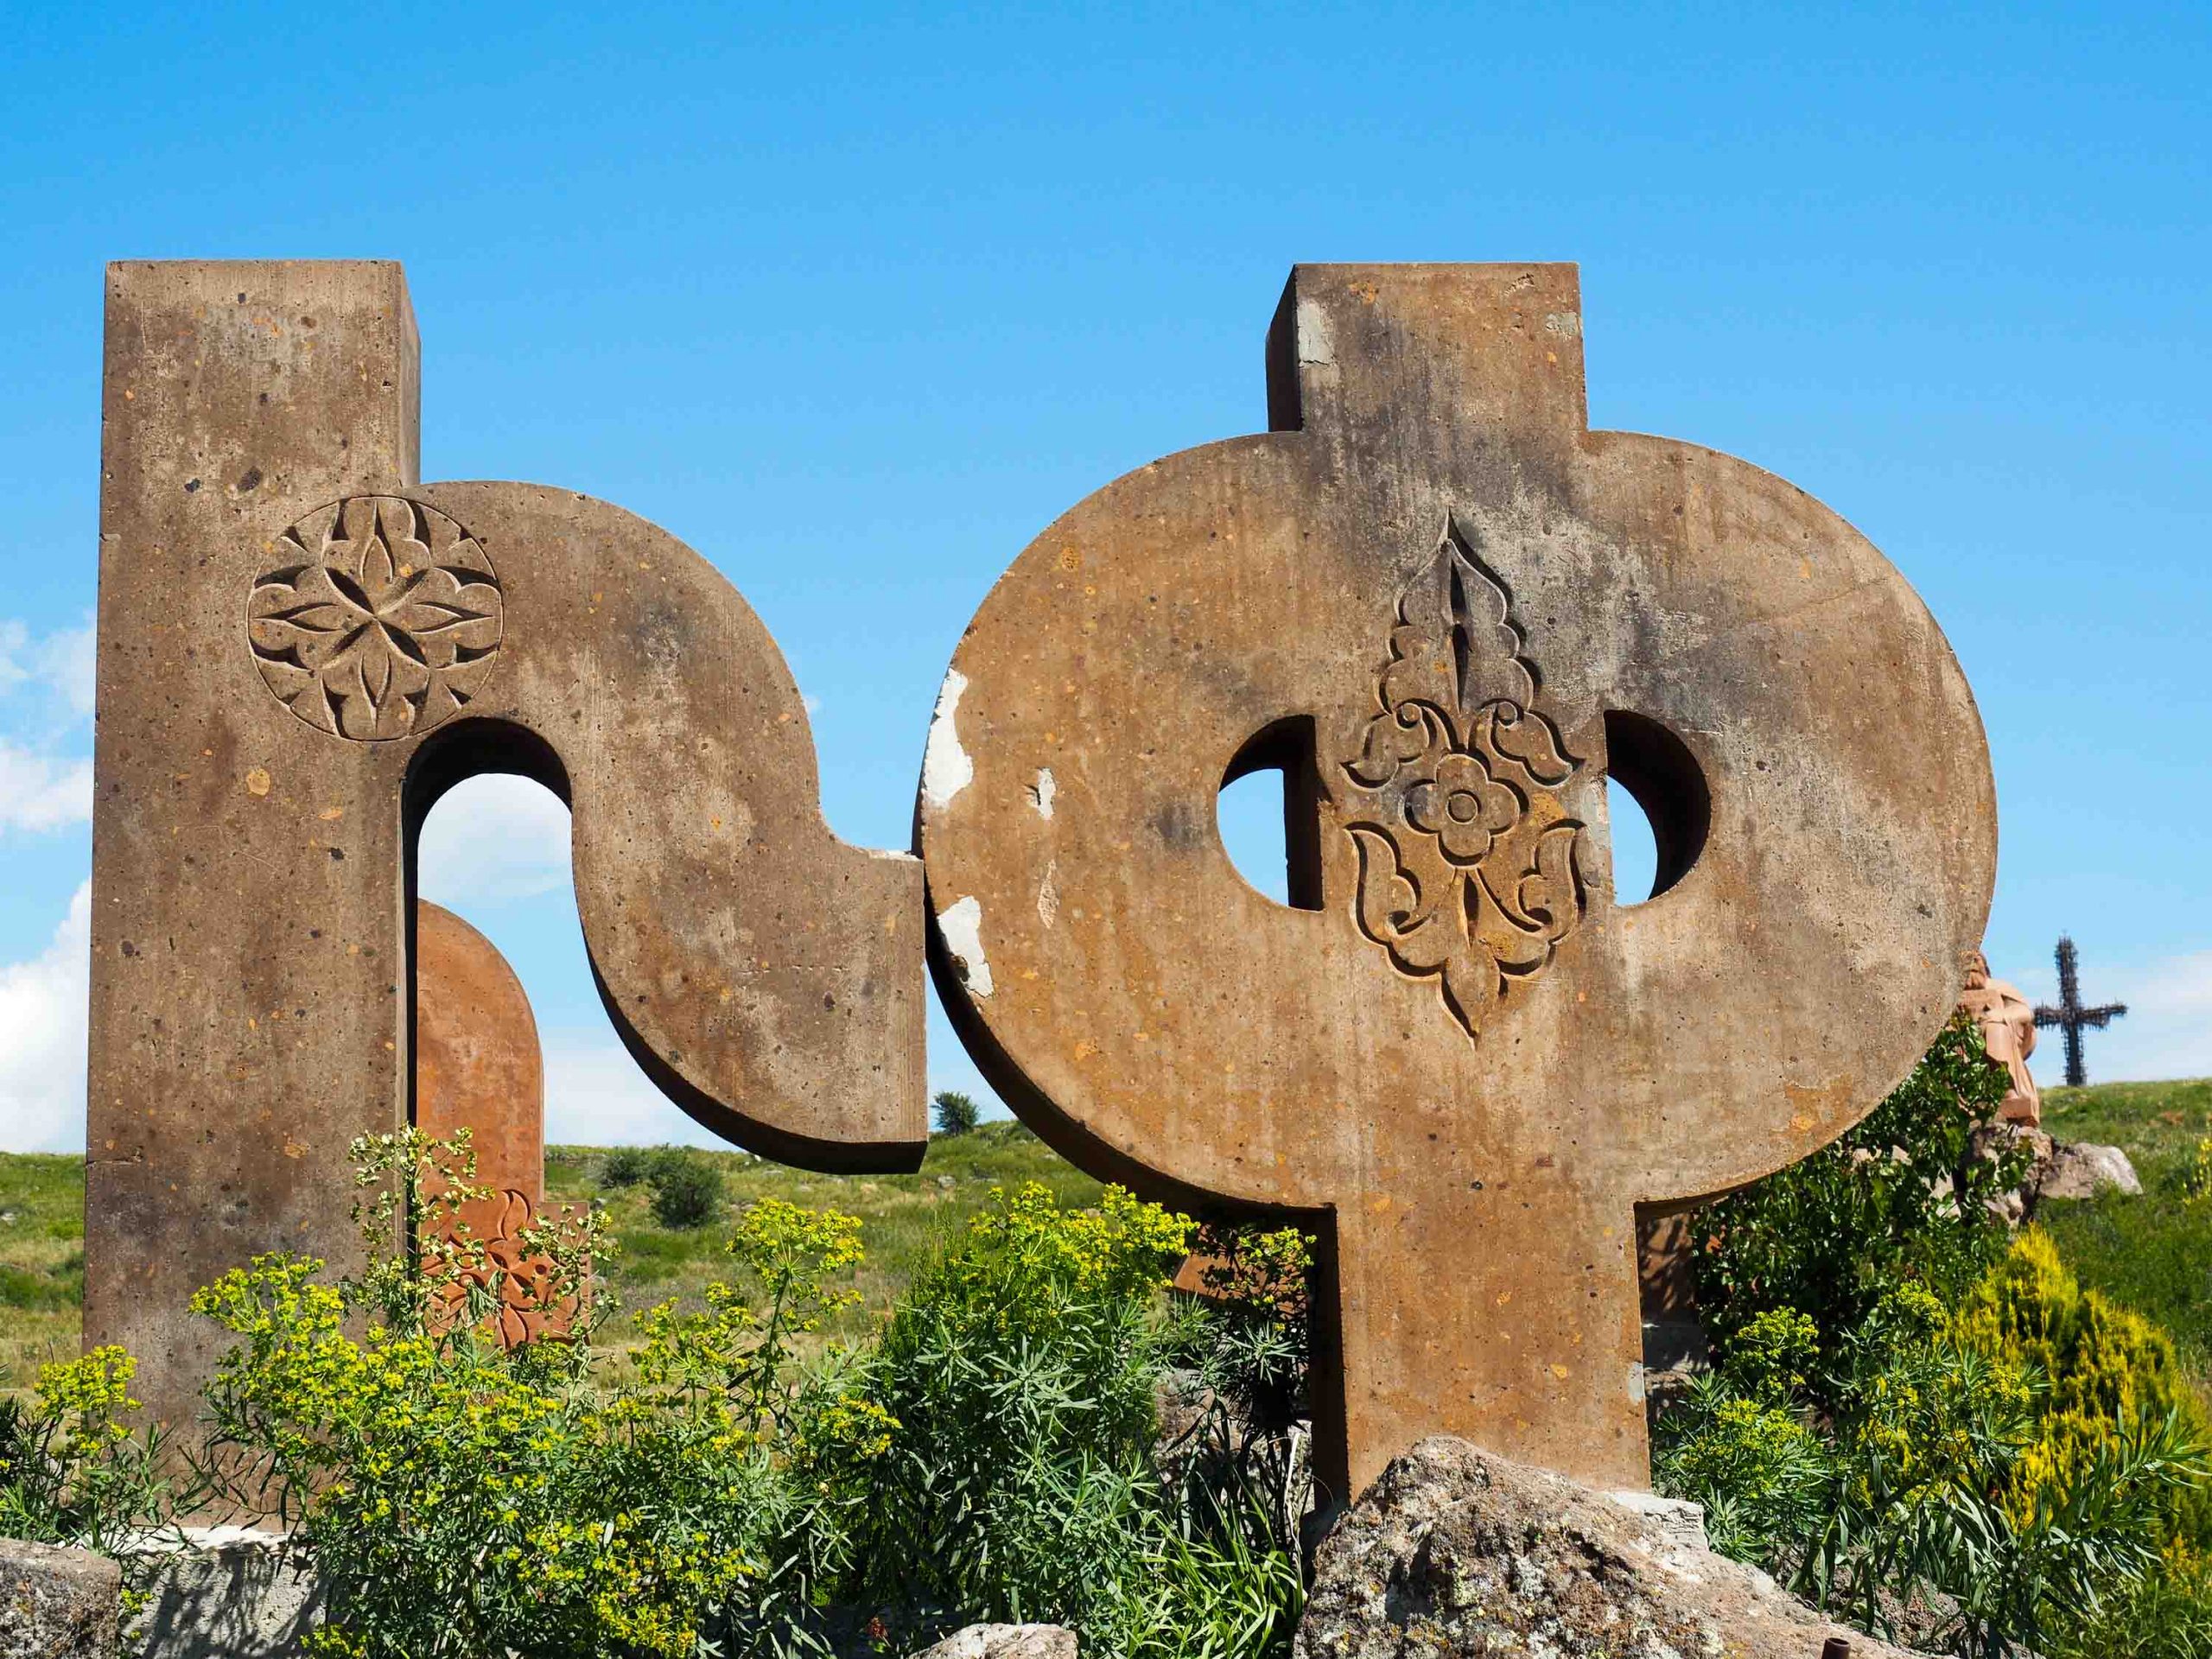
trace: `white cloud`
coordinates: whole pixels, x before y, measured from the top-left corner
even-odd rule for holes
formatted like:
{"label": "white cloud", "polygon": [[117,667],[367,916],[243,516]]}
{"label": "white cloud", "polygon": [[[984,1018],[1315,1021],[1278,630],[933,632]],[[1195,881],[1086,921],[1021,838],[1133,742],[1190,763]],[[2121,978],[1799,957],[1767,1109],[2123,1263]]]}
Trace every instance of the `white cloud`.
{"label": "white cloud", "polygon": [[568,1027],[542,1033],[546,1084],[545,1137],[549,1142],[590,1145],[684,1144],[725,1149],[729,1145],[682,1111],[647,1079],[610,1028]]}
{"label": "white cloud", "polygon": [[0,966],[0,1145],[11,1151],[76,1151],[83,1144],[86,1018],[89,986],[89,880],[79,885],[47,950],[29,961]]}
{"label": "white cloud", "polygon": [[[2084,1001],[2095,1005],[2114,1001],[2127,1007],[2127,1014],[2084,1034],[2086,1067],[2091,1082],[2159,1081],[2212,1077],[2212,950],[2133,963],[2107,953],[2082,969]],[[2047,1089],[2063,1081],[2064,1063],[2063,1033],[2048,1027],[2039,1031],[2031,1067],[2039,1084]],[[2056,1001],[2056,975],[2049,966],[2038,963],[2016,979],[2031,1001],[2043,1006]]]}
{"label": "white cloud", "polygon": [[[2202,951],[2158,962],[2113,981],[2114,999],[2126,1004],[2130,1012],[2101,1033],[2089,1034],[2088,1071],[2093,1080],[2194,1078],[2212,1076],[2212,951]],[[2056,1031],[2043,1033],[2056,1051],[2061,1048]]]}
{"label": "white cloud", "polygon": [[35,637],[21,620],[0,619],[0,691],[10,690],[27,683],[38,683],[59,698],[76,718],[91,715],[94,705],[96,650],[94,625],[89,619],[80,626]]}
{"label": "white cloud", "polygon": [[96,633],[90,620],[84,626],[48,635],[37,648],[35,659],[38,674],[79,717],[89,716],[94,710],[96,683]]}
{"label": "white cloud", "polygon": [[89,820],[94,790],[91,760],[38,754],[0,736],[0,833],[10,830],[47,831]]}
{"label": "white cloud", "polygon": [[486,899],[513,899],[555,891],[569,885],[570,868],[570,821],[568,809],[550,791],[528,779],[507,774],[489,774],[468,779],[442,798],[424,824],[419,842],[418,891],[422,897],[459,911]]}

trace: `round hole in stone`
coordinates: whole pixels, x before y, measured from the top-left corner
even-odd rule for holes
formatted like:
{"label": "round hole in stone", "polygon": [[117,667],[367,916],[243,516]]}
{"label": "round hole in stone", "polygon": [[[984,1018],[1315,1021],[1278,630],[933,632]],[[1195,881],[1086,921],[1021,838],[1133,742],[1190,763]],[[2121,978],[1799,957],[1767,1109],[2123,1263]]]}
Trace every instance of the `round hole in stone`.
{"label": "round hole in stone", "polygon": [[1319,792],[1314,753],[1314,728],[1311,718],[1293,717],[1270,724],[1247,742],[1226,768],[1216,804],[1217,830],[1230,861],[1247,885],[1279,905],[1306,910],[1321,909],[1319,837]]}
{"label": "round hole in stone", "polygon": [[1617,906],[1664,893],[1680,883],[1695,865],[1710,828],[1711,797],[1703,772],[1684,741],[1660,721],[1630,711],[1612,710],[1605,716],[1608,759],[1608,799],[1613,844],[1613,871]]}

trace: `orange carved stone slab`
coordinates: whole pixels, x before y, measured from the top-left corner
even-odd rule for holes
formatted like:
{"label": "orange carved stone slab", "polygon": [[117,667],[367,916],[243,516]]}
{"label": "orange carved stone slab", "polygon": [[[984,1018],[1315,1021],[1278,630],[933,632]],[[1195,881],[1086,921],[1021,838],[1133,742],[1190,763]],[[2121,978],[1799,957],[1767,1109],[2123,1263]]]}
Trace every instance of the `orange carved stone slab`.
{"label": "orange carved stone slab", "polygon": [[[938,982],[965,1042],[1016,1110],[1079,1164],[1189,1204],[1306,1216],[1328,1235],[1334,1293],[1316,1311],[1324,1473],[1346,1495],[1423,1434],[1443,1431],[1611,1488],[1648,1481],[1637,1313],[1635,1210],[1719,1192],[1797,1159],[1847,1128],[1904,1075],[1950,1010],[1987,908],[1994,861],[1993,785],[1975,706],[1942,635],[1899,573],[1840,518],[1781,480],[1707,448],[1586,426],[1579,281],[1569,265],[1300,267],[1268,340],[1269,431],[1175,454],[1106,486],[1039,535],[987,598],[951,664],[931,735],[918,810]],[[1222,846],[1214,805],[1224,782],[1262,766],[1284,772],[1289,906],[1246,886]],[[1633,792],[1653,821],[1662,891],[1639,905],[1611,891],[1607,778]]]}
{"label": "orange carved stone slab", "polygon": [[426,900],[416,906],[415,1126],[435,1139],[451,1140],[466,1128],[475,1159],[474,1184],[491,1195],[462,1202],[457,1217],[500,1278],[499,1334],[510,1344],[568,1328],[568,1310],[547,1306],[539,1285],[547,1263],[531,1254],[524,1236],[543,1211],[543,1081],[541,1050],[532,1010],[515,971],[490,940],[457,915]]}

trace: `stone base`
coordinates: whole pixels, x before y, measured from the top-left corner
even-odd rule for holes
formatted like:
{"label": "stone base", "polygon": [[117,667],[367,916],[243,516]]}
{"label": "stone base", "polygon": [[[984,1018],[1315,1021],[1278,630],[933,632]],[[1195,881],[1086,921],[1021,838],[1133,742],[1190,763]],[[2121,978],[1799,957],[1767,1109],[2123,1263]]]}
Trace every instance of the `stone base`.
{"label": "stone base", "polygon": [[282,1533],[230,1526],[182,1529],[181,1540],[172,1536],[147,1540],[140,1553],[160,1557],[149,1589],[153,1599],[129,1630],[143,1659],[289,1659],[303,1651],[302,1641],[319,1618],[322,1592],[310,1565]]}
{"label": "stone base", "polygon": [[1913,1659],[1906,1651],[1825,1619],[1757,1569],[1709,1553],[1688,1535],[1687,1514],[1642,1494],[1619,1500],[1444,1436],[1424,1440],[1391,1463],[1325,1541],[1294,1649],[1298,1659],[1502,1659],[1538,1653],[1734,1654],[1815,1659],[1831,1638],[1847,1641],[1852,1659]]}
{"label": "stone base", "polygon": [[87,1551],[12,1540],[0,1540],[0,1659],[113,1659],[119,1652],[120,1573],[115,1562]]}

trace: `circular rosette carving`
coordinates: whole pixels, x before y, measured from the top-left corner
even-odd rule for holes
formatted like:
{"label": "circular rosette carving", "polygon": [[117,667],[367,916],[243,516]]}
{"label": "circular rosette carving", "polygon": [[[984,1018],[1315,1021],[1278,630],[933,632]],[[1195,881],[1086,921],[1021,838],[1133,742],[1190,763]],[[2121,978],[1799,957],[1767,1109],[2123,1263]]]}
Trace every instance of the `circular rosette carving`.
{"label": "circular rosette carving", "polygon": [[271,692],[308,725],[340,738],[375,742],[417,735],[438,725],[472,701],[489,675],[503,635],[503,599],[491,562],[479,543],[451,517],[428,505],[395,496],[353,497],[316,510],[285,530],[274,544],[277,562],[256,580],[248,604],[248,633],[257,666]]}

